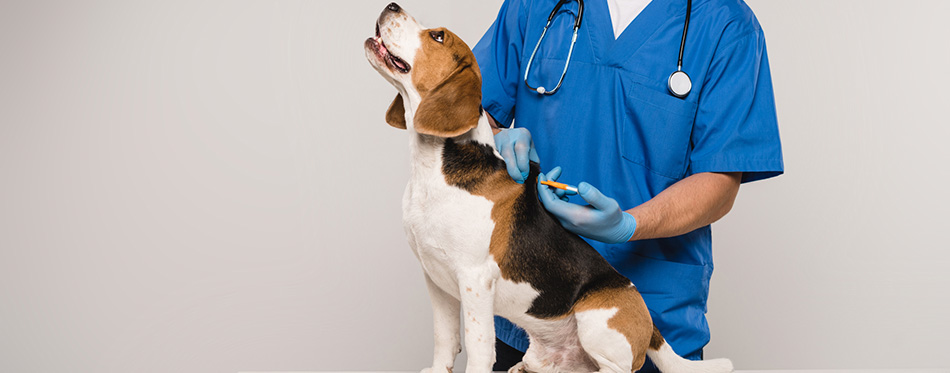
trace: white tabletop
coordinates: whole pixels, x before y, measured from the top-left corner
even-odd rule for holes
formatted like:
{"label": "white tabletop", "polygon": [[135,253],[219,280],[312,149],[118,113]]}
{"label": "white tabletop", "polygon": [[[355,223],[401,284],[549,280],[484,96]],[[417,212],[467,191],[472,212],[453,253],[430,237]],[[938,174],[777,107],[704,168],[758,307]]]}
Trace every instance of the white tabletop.
{"label": "white tabletop", "polygon": [[[738,370],[734,373],[950,373],[950,367],[943,369],[847,369],[819,370],[798,369],[786,370]],[[237,373],[418,373],[418,371],[308,371],[249,371]],[[464,371],[457,371],[457,373],[464,373]]]}

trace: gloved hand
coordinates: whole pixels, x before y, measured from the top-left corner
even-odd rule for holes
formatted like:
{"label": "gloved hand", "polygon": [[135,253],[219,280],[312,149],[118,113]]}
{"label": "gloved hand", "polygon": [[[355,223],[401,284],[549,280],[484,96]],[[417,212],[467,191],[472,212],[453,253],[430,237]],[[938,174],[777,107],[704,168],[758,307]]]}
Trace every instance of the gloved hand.
{"label": "gloved hand", "polygon": [[523,128],[513,128],[511,129],[502,129],[499,133],[494,135],[495,145],[505,162],[508,173],[518,184],[523,184],[529,173],[529,161],[540,163],[539,158],[537,154],[530,134],[528,130]]}
{"label": "gloved hand", "polygon": [[[579,235],[603,242],[612,244],[626,242],[633,236],[636,229],[637,223],[632,215],[621,210],[616,200],[605,196],[597,189],[585,182],[578,184],[578,193],[590,206],[582,206],[565,201],[552,188],[541,184],[537,184],[539,197],[544,207],[556,217],[564,228]],[[538,177],[539,181],[550,180],[555,182],[561,173],[561,169],[557,167],[547,174],[541,173]]]}

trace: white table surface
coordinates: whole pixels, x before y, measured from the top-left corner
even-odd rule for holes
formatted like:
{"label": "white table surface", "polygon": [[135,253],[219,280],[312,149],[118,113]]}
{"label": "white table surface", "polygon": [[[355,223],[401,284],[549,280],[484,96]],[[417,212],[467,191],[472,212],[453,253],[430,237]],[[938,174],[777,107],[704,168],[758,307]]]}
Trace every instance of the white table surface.
{"label": "white table surface", "polygon": [[[795,370],[738,370],[734,373],[950,373],[950,368],[944,369],[853,369],[815,370],[801,369]],[[237,373],[419,373],[419,371],[247,371]],[[457,370],[456,373],[464,373],[464,370]]]}

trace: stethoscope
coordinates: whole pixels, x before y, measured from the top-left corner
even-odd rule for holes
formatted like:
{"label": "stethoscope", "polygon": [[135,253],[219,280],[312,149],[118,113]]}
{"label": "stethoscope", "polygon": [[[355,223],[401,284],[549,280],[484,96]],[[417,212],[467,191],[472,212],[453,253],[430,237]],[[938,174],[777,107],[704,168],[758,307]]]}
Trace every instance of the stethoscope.
{"label": "stethoscope", "polygon": [[[578,10],[573,29],[573,34],[566,61],[561,76],[553,90],[548,91],[544,86],[532,87],[528,82],[528,76],[536,53],[540,46],[551,23],[561,6],[573,0],[559,0],[549,16],[539,39],[529,59],[525,72],[524,81],[526,86],[541,95],[552,95],[557,92],[561,85],[568,68],[583,16],[584,10],[584,0],[578,0]],[[672,73],[668,79],[668,88],[670,93],[674,96],[680,98],[684,98],[690,93],[692,85],[689,76],[682,70],[684,49],[691,13],[691,0],[687,0],[687,8],[677,65],[677,70]]]}

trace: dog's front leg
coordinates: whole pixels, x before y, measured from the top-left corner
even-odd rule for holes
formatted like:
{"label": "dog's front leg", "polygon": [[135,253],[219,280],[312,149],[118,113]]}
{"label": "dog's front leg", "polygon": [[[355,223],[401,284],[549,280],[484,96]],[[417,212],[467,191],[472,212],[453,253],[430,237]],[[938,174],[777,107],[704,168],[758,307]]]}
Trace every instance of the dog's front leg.
{"label": "dog's front leg", "polygon": [[495,360],[495,352],[494,347],[495,337],[493,315],[494,317],[493,306],[495,294],[496,276],[489,266],[460,271],[460,291],[465,330],[465,345],[467,353],[467,362],[466,373],[477,373],[490,372]]}
{"label": "dog's front leg", "polygon": [[434,331],[434,348],[433,365],[429,368],[422,371],[424,373],[444,373],[451,372],[457,355],[461,350],[459,330],[460,326],[460,301],[437,286],[431,279],[428,274],[425,275],[433,311]]}

